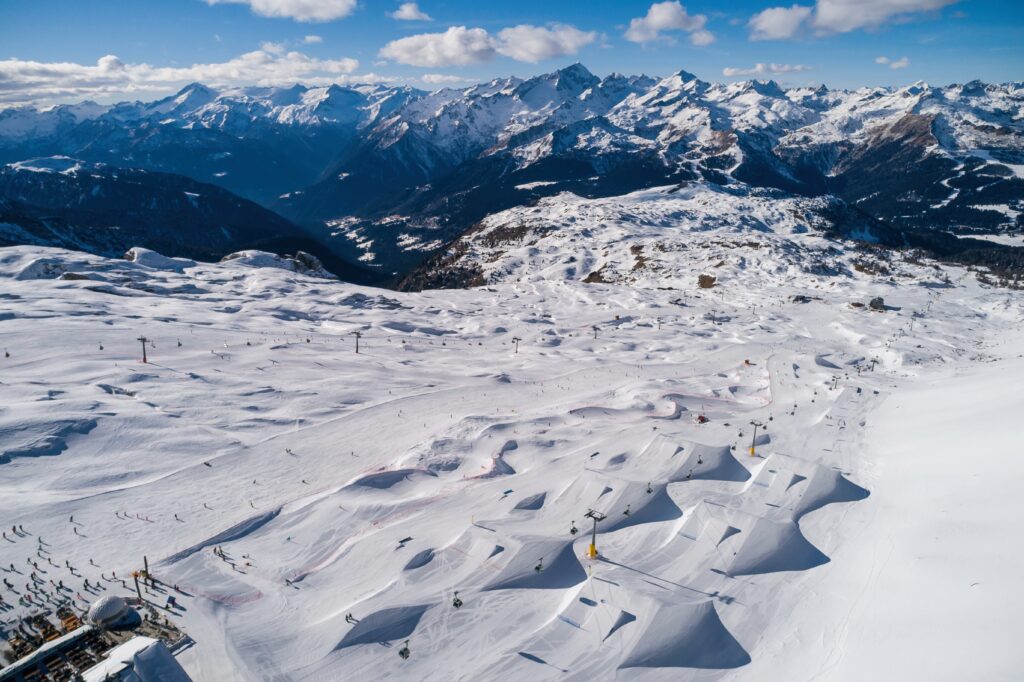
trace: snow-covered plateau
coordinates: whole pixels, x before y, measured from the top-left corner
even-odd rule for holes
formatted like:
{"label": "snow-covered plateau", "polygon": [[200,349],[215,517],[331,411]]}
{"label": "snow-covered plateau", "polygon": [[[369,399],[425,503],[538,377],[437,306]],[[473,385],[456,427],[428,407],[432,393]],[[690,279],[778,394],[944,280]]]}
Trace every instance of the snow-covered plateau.
{"label": "snow-covered plateau", "polygon": [[[103,595],[131,595],[130,572],[147,564],[161,584],[145,596],[159,606],[175,595],[169,617],[196,642],[176,658],[194,680],[1019,680],[1016,616],[1024,604],[1020,482],[1024,468],[1014,441],[1024,367],[1024,296],[959,267],[825,237],[805,213],[817,198],[772,201],[692,188],[589,200],[561,195],[492,216],[458,248],[459,265],[480,275],[477,288],[406,293],[355,286],[296,268],[296,261],[250,251],[213,265],[136,250],[129,261],[42,247],[0,248],[0,577],[11,582],[0,619],[9,624],[49,599],[69,598],[81,610]],[[25,600],[30,560],[40,563],[33,602]],[[596,516],[596,557],[589,550]]]}

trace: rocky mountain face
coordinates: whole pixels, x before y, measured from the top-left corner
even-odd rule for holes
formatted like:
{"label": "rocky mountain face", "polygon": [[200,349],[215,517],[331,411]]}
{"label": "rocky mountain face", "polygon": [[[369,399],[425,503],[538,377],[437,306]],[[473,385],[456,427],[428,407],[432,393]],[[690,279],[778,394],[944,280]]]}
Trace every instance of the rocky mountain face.
{"label": "rocky mountain face", "polygon": [[302,249],[324,255],[332,272],[363,282],[367,274],[333,256],[302,229],[269,210],[214,185],[199,182],[180,175],[114,167],[62,157],[49,157],[0,167],[0,246],[31,244],[67,248],[109,256],[120,256],[135,245],[197,260],[214,261],[241,249],[262,248],[268,251],[291,252]]}
{"label": "rocky mountain face", "polygon": [[218,91],[200,84],[189,85],[173,96],[153,102],[123,103],[107,107],[94,104],[63,105],[41,112],[31,108],[0,110],[0,161],[9,163],[35,157],[62,155],[93,162],[174,173],[215,184],[266,206],[284,192],[315,183],[364,129],[422,93],[410,88],[387,88],[373,85],[346,87],[237,88]]}
{"label": "rocky mountain face", "polygon": [[784,89],[774,82],[706,83],[683,71],[661,80],[613,75],[600,80],[579,65],[526,81],[506,79],[458,91],[447,90],[415,99],[365,132],[362,139],[320,183],[282,199],[275,207],[302,223],[327,223],[334,235],[351,244],[351,254],[363,261],[403,269],[491,213],[566,191],[585,197],[614,196],[649,187],[699,181],[740,188],[774,188],[799,197],[833,195],[895,228],[998,231],[1024,226],[1019,217],[1024,191],[1024,90],[1019,83],[995,86],[976,83],[935,88],[920,84],[900,89],[867,88],[854,91],[832,91],[825,88]]}
{"label": "rocky mountain face", "polygon": [[174,172],[215,184],[257,201],[306,228],[335,255],[387,275],[408,272],[491,214],[566,192],[589,198],[616,196],[648,188],[699,182],[743,193],[767,188],[791,197],[837,197],[854,210],[900,231],[1000,232],[1024,227],[1024,83],[994,85],[975,82],[935,88],[921,83],[897,89],[784,88],[774,82],[707,83],[684,71],[659,79],[614,74],[600,79],[580,64],[530,79],[504,78],[462,89],[445,89],[432,93],[387,86],[259,88],[218,91],[196,84],[154,103],[63,106],[44,112],[23,109],[0,112],[0,160],[15,162],[33,155],[63,154],[84,160]]}

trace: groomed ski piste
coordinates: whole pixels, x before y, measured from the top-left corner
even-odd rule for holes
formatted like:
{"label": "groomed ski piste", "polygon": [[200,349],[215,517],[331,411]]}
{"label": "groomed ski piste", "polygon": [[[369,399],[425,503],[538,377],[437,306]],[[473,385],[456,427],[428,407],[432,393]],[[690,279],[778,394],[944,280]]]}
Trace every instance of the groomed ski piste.
{"label": "groomed ski piste", "polygon": [[[396,293],[300,275],[257,253],[219,264],[195,264],[136,249],[134,262],[29,246],[0,249],[0,528],[0,566],[13,585],[0,616],[8,624],[31,609],[21,598],[34,558],[42,581],[64,581],[80,609],[104,594],[131,594],[119,580],[142,567],[144,555],[161,585],[146,596],[161,607],[170,593],[180,605],[167,613],[196,642],[178,657],[194,680],[622,680],[915,679],[1013,679],[1017,647],[1008,614],[1021,605],[1020,499],[1014,486],[1024,469],[1004,434],[1020,407],[1022,294],[981,284],[973,273],[893,254],[882,274],[863,267],[864,254],[805,230],[748,230],[705,227],[686,236],[691,249],[672,253],[671,282],[654,273],[630,284],[584,283],[569,276],[527,277],[509,269],[493,284],[475,289]],[[672,229],[653,197],[642,195],[646,228]],[[612,249],[629,243],[636,225],[602,216],[618,233]],[[597,527],[598,558],[588,557],[592,509],[607,516]],[[715,275],[715,287],[699,288],[699,274]],[[865,304],[883,296],[881,311]]]}

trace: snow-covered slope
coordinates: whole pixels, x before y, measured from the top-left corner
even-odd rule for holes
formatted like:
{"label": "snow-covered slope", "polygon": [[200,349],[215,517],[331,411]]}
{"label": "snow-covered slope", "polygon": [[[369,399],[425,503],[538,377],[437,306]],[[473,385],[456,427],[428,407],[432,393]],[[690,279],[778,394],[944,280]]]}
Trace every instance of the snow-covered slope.
{"label": "snow-covered slope", "polygon": [[[483,282],[560,280],[619,283],[648,288],[689,286],[701,272],[718,277],[747,276],[758,279],[763,288],[767,278],[787,278],[795,272],[844,273],[846,258],[820,235],[835,228],[835,203],[824,199],[804,199],[738,192],[700,182],[681,186],[663,187],[605,199],[587,199],[568,193],[542,199],[536,205],[508,210],[489,216],[439,257],[440,265],[427,263],[424,274],[442,279],[451,271],[472,272],[474,281]],[[876,238],[866,226],[858,237],[869,241]]]}
{"label": "snow-covered slope", "polygon": [[[57,597],[48,580],[63,580],[75,605],[131,589],[119,581],[146,558],[164,587],[148,596],[161,604],[172,593],[182,607],[168,612],[197,642],[179,658],[194,679],[651,680],[783,679],[788,669],[828,677],[831,651],[859,650],[862,618],[848,630],[849,602],[827,598],[837,586],[855,596],[878,579],[842,567],[875,547],[859,537],[858,510],[888,510],[903,490],[877,478],[880,451],[868,432],[892,395],[1002,356],[994,342],[1020,330],[1024,309],[1019,292],[989,288],[970,273],[899,253],[865,253],[804,228],[800,202],[770,204],[693,189],[566,205],[555,231],[512,249],[476,252],[492,283],[483,288],[415,293],[389,292],[304,276],[267,255],[247,254],[220,264],[197,264],[139,251],[133,263],[66,251],[17,247],[0,249],[0,380],[4,398],[0,415],[1,566],[15,565],[6,619],[26,612],[26,558],[46,570],[32,600]],[[933,595],[962,588],[959,574],[932,574],[934,593],[906,592],[904,648],[885,673],[911,679],[932,642],[916,635],[944,605]],[[993,679],[1004,671],[1004,658],[947,657],[950,678]],[[1012,569],[985,575],[979,594],[1013,597]],[[930,508],[902,507],[927,533],[956,521]],[[889,586],[919,575],[918,557],[884,565]],[[1011,538],[1020,503],[999,489],[1007,513],[987,519]],[[707,221],[702,202],[747,216],[745,225]],[[931,466],[963,469],[966,460],[936,442]],[[972,453],[969,466],[997,470],[1007,453]],[[1012,651],[1014,630],[991,630],[983,645]],[[601,512],[596,559],[588,558],[590,510]],[[481,234],[515,226],[496,219]],[[148,363],[141,363],[140,335],[146,337]]]}

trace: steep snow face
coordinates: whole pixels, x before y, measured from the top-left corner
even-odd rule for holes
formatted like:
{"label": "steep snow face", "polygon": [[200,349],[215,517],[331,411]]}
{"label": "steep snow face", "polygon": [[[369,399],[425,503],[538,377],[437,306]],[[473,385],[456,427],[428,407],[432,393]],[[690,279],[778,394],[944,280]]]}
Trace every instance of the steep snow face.
{"label": "steep snow face", "polygon": [[[964,518],[987,524],[969,575],[931,563],[940,537],[944,556],[954,556],[964,531],[941,511],[962,487],[963,451],[945,452],[942,438],[889,468],[864,431],[902,390],[1003,360],[997,341],[1024,322],[1020,293],[987,288],[964,270],[852,251],[801,231],[798,217],[770,216],[776,226],[695,223],[686,213],[701,202],[730,205],[728,198],[697,188],[677,196],[650,194],[573,206],[560,216],[549,203],[538,207],[553,220],[578,216],[576,230],[649,247],[650,226],[661,220],[670,245],[677,225],[696,245],[658,255],[661,287],[653,275],[640,286],[583,282],[548,268],[545,280],[520,274],[478,289],[410,294],[370,289],[306,276],[256,252],[216,264],[190,263],[135,249],[132,262],[27,246],[0,249],[0,318],[3,407],[0,411],[0,526],[5,529],[0,565],[20,567],[3,593],[9,620],[64,598],[83,610],[104,595],[128,596],[144,555],[162,587],[145,595],[159,606],[173,593],[179,606],[164,613],[196,641],[177,658],[195,680],[320,679],[642,679],[659,680],[806,679],[835,671],[834,651],[874,651],[870,613],[850,606],[886,597],[906,628],[885,673],[911,680],[933,645],[928,628],[945,592],[974,624],[1005,617],[1005,598],[1019,594],[1019,557],[997,543],[1012,534],[1020,503],[998,450],[971,453],[973,481],[1001,480],[997,498],[966,497],[1003,511],[969,510]],[[1009,626],[967,639],[978,648],[947,660],[941,674],[990,680],[1004,673],[1017,631]],[[950,483],[940,500],[902,489],[919,479]],[[983,382],[964,385],[976,400],[1011,399],[1012,382],[990,397]],[[589,555],[590,510],[606,515],[597,527],[597,558]],[[872,548],[887,537],[927,545],[898,545],[880,560]],[[892,416],[877,435],[910,442],[918,434],[894,429]],[[42,581],[30,587],[27,560],[40,562]],[[754,200],[737,198],[730,211],[760,211]],[[929,590],[906,588],[928,566]],[[717,268],[700,244],[719,249],[725,264]],[[816,271],[800,262],[821,257],[834,266]],[[714,286],[701,288],[699,274],[716,275]],[[884,296],[879,311],[863,305]]]}

